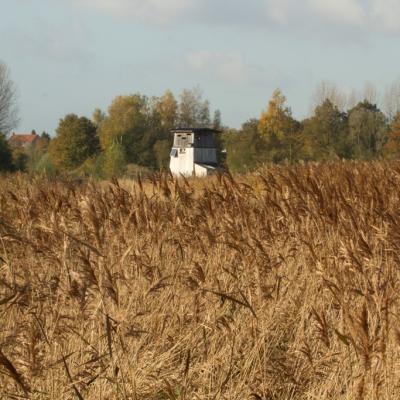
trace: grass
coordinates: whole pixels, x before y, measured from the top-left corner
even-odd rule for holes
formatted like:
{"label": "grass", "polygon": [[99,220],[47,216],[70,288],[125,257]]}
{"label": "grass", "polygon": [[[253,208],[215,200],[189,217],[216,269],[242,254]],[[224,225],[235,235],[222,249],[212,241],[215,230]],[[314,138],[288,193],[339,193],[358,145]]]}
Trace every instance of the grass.
{"label": "grass", "polygon": [[143,182],[77,183],[60,180],[31,179],[21,175],[0,178],[0,399],[130,399],[134,400],[233,399],[277,400],[286,399],[399,399],[400,393],[399,257],[400,253],[400,163],[340,163],[299,166],[268,166],[249,176],[220,176],[209,180],[177,180],[161,174]]}

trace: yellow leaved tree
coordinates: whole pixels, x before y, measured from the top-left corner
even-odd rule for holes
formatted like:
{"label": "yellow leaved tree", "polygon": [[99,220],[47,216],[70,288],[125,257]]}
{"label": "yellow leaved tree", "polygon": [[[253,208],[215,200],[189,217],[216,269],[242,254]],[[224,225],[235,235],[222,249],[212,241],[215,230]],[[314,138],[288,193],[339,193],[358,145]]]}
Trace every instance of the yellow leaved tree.
{"label": "yellow leaved tree", "polygon": [[400,158],[400,112],[398,112],[394,118],[389,130],[388,136],[388,140],[385,146],[384,151],[385,155],[389,158]]}
{"label": "yellow leaved tree", "polygon": [[258,128],[259,133],[265,142],[269,153],[267,158],[271,161],[278,162],[286,159],[291,161],[296,158],[297,148],[297,135],[299,128],[299,124],[292,116],[291,109],[286,104],[286,98],[282,93],[280,89],[276,89],[274,92],[266,110],[261,115]]}

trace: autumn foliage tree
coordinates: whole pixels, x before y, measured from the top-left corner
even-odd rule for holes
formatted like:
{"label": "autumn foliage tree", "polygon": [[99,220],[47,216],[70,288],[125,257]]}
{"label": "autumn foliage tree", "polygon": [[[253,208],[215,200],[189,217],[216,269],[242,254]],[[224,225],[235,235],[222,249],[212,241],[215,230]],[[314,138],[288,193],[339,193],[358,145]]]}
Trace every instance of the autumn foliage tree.
{"label": "autumn foliage tree", "polygon": [[162,96],[156,99],[155,104],[155,112],[159,120],[160,125],[163,129],[168,130],[175,128],[176,123],[178,115],[178,103],[173,94],[170,90],[167,90]]}
{"label": "autumn foliage tree", "polygon": [[[375,88],[368,84],[363,98],[367,99],[357,104],[358,98],[354,92],[341,91],[332,84],[324,82],[316,90],[313,100],[315,107],[312,115],[304,120],[296,120],[281,90],[276,89],[259,119],[251,118],[237,130],[223,125],[220,110],[210,111],[210,104],[198,87],[183,90],[177,99],[169,89],[160,96],[147,96],[139,93],[115,97],[106,112],[96,107],[90,119],[70,114],[60,121],[55,139],[41,138],[35,147],[28,152],[23,148],[15,150],[23,156],[20,160],[14,160],[14,168],[23,163],[26,172],[48,171],[73,172],[75,176],[95,176],[99,178],[108,178],[112,176],[135,176],[142,173],[168,168],[173,137],[170,129],[182,127],[212,127],[221,131],[215,136],[219,161],[234,173],[253,170],[264,163],[294,162],[299,160],[322,161],[337,159],[372,159],[384,156],[392,158],[400,157],[400,113],[393,119],[392,114],[398,107],[397,88],[392,89],[386,103],[386,115],[373,103],[377,96]],[[1,169],[7,164],[8,147],[4,135],[0,140]]]}
{"label": "autumn foliage tree", "polygon": [[291,109],[286,104],[286,98],[282,93],[280,89],[276,89],[273,94],[266,111],[262,113],[259,121],[258,130],[260,135],[264,140],[267,146],[269,155],[268,158],[271,161],[278,162],[284,160],[284,159],[291,160],[296,157],[297,147],[297,136],[299,125],[292,115]]}
{"label": "autumn foliage tree", "polygon": [[169,156],[173,140],[170,130],[176,127],[178,118],[178,113],[179,105],[175,97],[171,91],[167,90],[161,97],[155,99],[154,107],[152,113],[151,119],[153,120],[152,128],[155,133],[155,139],[153,147],[155,166],[160,169],[167,168],[169,164]]}
{"label": "autumn foliage tree", "polygon": [[400,158],[400,111],[395,116],[392,123],[391,122],[390,128],[388,134],[388,140],[384,147],[384,151],[385,155],[389,158]]}

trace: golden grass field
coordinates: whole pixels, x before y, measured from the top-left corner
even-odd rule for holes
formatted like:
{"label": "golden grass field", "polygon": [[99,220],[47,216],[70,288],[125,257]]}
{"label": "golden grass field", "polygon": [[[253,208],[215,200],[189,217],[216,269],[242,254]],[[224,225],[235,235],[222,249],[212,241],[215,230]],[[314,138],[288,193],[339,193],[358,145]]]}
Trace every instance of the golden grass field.
{"label": "golden grass field", "polygon": [[0,178],[0,399],[156,400],[199,399],[275,400],[298,399],[400,399],[400,163],[387,164],[376,162],[293,166],[267,166],[252,175],[215,177],[211,180],[174,180],[168,175],[156,175],[152,181],[103,183],[37,179],[17,175]]}

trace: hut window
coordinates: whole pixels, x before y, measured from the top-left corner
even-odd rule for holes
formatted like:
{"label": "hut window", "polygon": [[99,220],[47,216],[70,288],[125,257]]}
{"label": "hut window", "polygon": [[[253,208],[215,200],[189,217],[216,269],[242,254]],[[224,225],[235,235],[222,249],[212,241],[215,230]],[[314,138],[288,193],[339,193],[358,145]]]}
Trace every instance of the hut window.
{"label": "hut window", "polygon": [[175,143],[175,147],[180,147],[178,148],[186,147],[187,145],[188,139],[186,134],[179,134],[176,136]]}
{"label": "hut window", "polygon": [[170,155],[172,157],[176,157],[174,158],[178,157],[178,150],[176,149],[172,149]]}

